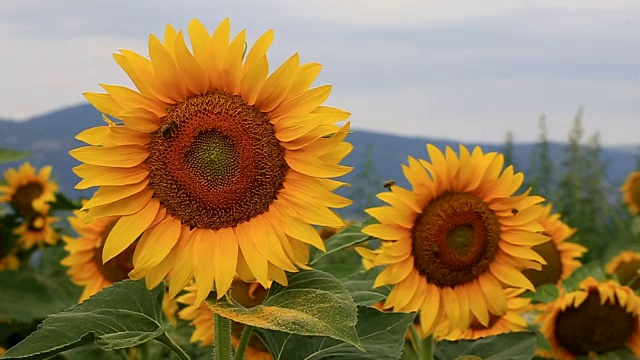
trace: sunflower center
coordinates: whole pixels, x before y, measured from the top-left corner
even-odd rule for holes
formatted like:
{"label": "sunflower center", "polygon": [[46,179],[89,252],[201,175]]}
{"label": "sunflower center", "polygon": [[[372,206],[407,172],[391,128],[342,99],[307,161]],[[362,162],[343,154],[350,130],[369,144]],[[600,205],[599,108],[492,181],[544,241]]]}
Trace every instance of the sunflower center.
{"label": "sunflower center", "polygon": [[110,260],[103,264],[102,261],[102,254],[105,242],[110,232],[116,224],[116,220],[107,226],[106,226],[101,235],[101,244],[94,252],[93,259],[99,271],[105,279],[113,283],[119,282],[128,278],[128,273],[133,269],[133,265],[132,261],[136,243],[132,243],[128,248]]}
{"label": "sunflower center", "polygon": [[500,239],[500,225],[497,217],[479,197],[470,193],[454,192],[446,192],[427,204],[417,219],[412,230],[412,249],[414,257],[414,267],[429,281],[440,287],[459,285],[475,279],[481,274],[485,272],[495,257]]}
{"label": "sunflower center", "polygon": [[28,215],[33,212],[32,205],[33,200],[34,200],[41,196],[44,190],[41,184],[36,182],[31,182],[17,188],[15,193],[13,196],[11,201],[13,206],[23,215]]}
{"label": "sunflower center", "polygon": [[[546,265],[542,265],[541,270],[531,269],[527,269],[522,272],[533,284],[536,287],[546,284],[557,284],[562,275],[562,261],[558,250],[554,241],[550,240],[532,247],[532,249],[538,253],[541,257],[545,259],[547,263]],[[549,236],[545,232],[544,235]]]}
{"label": "sunflower center", "polygon": [[289,168],[284,157],[284,150],[275,136],[275,130],[267,115],[246,104],[241,97],[217,91],[192,97],[176,105],[163,120],[161,128],[154,132],[149,147],[149,156],[146,161],[150,171],[150,186],[154,191],[154,195],[171,215],[193,228],[217,229],[235,226],[267,211],[270,205],[277,197]]}
{"label": "sunflower center", "polygon": [[634,290],[640,289],[640,276],[637,271],[640,270],[640,260],[633,260],[628,262],[623,262],[618,265],[615,271],[615,274],[618,278],[620,284],[628,286]]}
{"label": "sunflower center", "polygon": [[600,296],[597,290],[592,290],[584,302],[578,307],[569,307],[564,311],[559,313],[555,322],[555,337],[560,345],[575,355],[586,355],[590,352],[601,353],[624,347],[625,343],[634,331],[637,318],[631,314],[627,313],[618,303],[612,304],[608,302],[600,304]]}

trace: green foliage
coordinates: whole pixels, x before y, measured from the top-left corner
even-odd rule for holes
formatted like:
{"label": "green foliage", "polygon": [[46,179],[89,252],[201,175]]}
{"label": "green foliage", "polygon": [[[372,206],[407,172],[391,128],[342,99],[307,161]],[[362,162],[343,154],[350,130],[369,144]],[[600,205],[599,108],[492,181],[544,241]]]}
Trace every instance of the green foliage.
{"label": "green foliage", "polygon": [[309,270],[288,275],[288,286],[284,287],[274,283],[262,305],[246,308],[237,303],[223,299],[216,301],[211,298],[207,300],[209,308],[215,313],[239,323],[250,325],[260,328],[304,335],[325,336],[346,342],[361,349],[355,329],[355,325],[357,321],[357,309],[346,288],[341,282],[329,274],[315,270]]}
{"label": "green foliage", "polygon": [[262,338],[275,359],[305,359],[309,360],[332,359],[355,360],[388,360],[398,359],[402,350],[405,333],[415,317],[415,313],[385,313],[368,307],[358,306],[358,321],[356,325],[357,336],[365,352],[352,345],[326,337],[315,337],[303,336],[274,331],[258,330],[258,334]]}
{"label": "green foliage", "polygon": [[594,262],[588,263],[575,270],[569,277],[562,282],[563,288],[568,292],[575,291],[579,289],[579,283],[585,279],[590,276],[594,278],[599,281],[605,281],[607,277],[600,262],[596,261]]}
{"label": "green foliage", "polygon": [[0,148],[0,163],[5,163],[20,160],[28,156],[29,156],[29,152],[21,151],[17,151],[8,149]]}
{"label": "green foliage", "polygon": [[19,271],[0,271],[0,284],[2,284],[2,291],[0,295],[0,321],[6,322],[13,321],[27,323],[39,319],[43,319],[52,313],[57,312],[77,302],[77,292],[64,285],[67,279],[46,276],[26,270]]}
{"label": "green foliage", "polygon": [[536,288],[535,292],[531,293],[531,303],[548,303],[557,299],[559,295],[559,291],[558,287],[554,284],[545,284]]}
{"label": "green foliage", "polygon": [[127,280],[106,288],[89,299],[60,313],[49,316],[38,328],[38,330],[17,345],[7,351],[2,359],[44,359],[61,352],[94,342],[104,350],[127,348],[141,344],[149,340],[163,336],[168,327],[162,325],[162,302],[165,290],[163,283],[152,291],[148,291],[143,282]]}
{"label": "green foliage", "polygon": [[386,299],[390,292],[390,286],[384,286],[376,288],[372,288],[375,280],[382,270],[382,267],[377,267],[367,271],[354,274],[342,280],[354,302],[358,305],[371,306]]}
{"label": "green foliage", "polygon": [[504,156],[504,159],[505,167],[510,165],[514,165],[514,153],[513,155],[514,149],[514,136],[512,131],[508,131],[505,136],[505,142],[504,147],[502,152]]}
{"label": "green foliage", "polygon": [[536,334],[525,332],[516,332],[484,338],[472,341],[466,340],[452,342],[446,341],[441,341],[437,343],[435,353],[435,358],[441,360],[462,359],[466,356],[473,355],[485,360],[502,360],[506,359],[515,360],[528,360],[533,358],[536,346]]}

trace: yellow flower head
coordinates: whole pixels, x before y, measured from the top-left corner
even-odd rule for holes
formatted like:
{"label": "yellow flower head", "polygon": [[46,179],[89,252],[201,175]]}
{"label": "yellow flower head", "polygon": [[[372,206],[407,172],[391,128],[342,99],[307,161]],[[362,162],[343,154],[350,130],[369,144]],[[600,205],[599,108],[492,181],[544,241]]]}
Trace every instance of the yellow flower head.
{"label": "yellow flower head", "polygon": [[381,223],[365,227],[362,231],[384,241],[378,253],[360,249],[361,255],[372,258],[374,265],[388,265],[377,278],[373,286],[395,285],[385,304],[385,308],[393,307],[394,311],[421,311],[422,336],[430,335],[438,323],[446,319],[452,327],[463,331],[470,326],[474,318],[487,327],[492,315],[502,316],[507,313],[507,298],[502,288],[509,287],[533,289],[533,285],[521,273],[522,268],[539,268],[544,261],[531,247],[550,239],[539,233],[544,229],[536,221],[542,209],[536,205],[545,199],[537,196],[512,195],[523,183],[523,174],[515,174],[512,165],[503,170],[504,157],[496,153],[484,154],[478,146],[471,154],[464,146],[460,146],[459,156],[448,146],[445,155],[432,145],[426,145],[432,162],[410,158],[408,166],[403,165],[403,171],[413,188],[412,192],[396,185],[390,187],[391,191],[380,193],[377,197],[390,205],[368,209],[367,212]]}
{"label": "yellow flower head", "polygon": [[640,355],[640,298],[628,287],[619,285],[613,281],[601,283],[590,276],[580,284],[580,289],[560,297],[548,305],[539,320],[543,322],[540,330],[546,337],[551,345],[554,358],[561,360],[572,360],[581,355],[600,354],[622,348],[626,346],[636,355]]}
{"label": "yellow flower head", "polygon": [[50,177],[52,169],[52,166],[43,166],[36,174],[36,169],[27,161],[20,166],[18,170],[11,168],[5,171],[4,175],[7,185],[0,185],[0,202],[4,202],[8,203],[22,216],[29,216],[35,213],[48,213],[49,209],[47,204],[55,201],[55,193],[58,188],[55,182],[50,181]]}
{"label": "yellow flower head", "polygon": [[640,171],[635,171],[630,174],[621,189],[623,197],[623,201],[627,204],[631,213],[636,215],[640,214]]}
{"label": "yellow flower head", "polygon": [[565,241],[575,234],[576,229],[570,227],[560,220],[560,214],[551,214],[552,204],[547,204],[537,220],[544,228],[544,234],[550,236],[552,241],[544,242],[531,248],[539,253],[546,262],[540,270],[532,269],[523,270],[524,275],[537,287],[546,284],[558,284],[565,279],[576,269],[582,265],[578,259],[589,249],[579,244]]}
{"label": "yellow flower head", "polygon": [[606,267],[606,272],[611,275],[615,275],[620,283],[633,289],[636,290],[640,288],[640,252],[628,251],[623,251],[618,255],[610,260]]}
{"label": "yellow flower head", "polygon": [[20,262],[15,253],[17,249],[15,244],[9,244],[10,239],[9,238],[8,229],[4,229],[3,223],[0,222],[0,271],[5,270],[16,270],[20,267]]}
{"label": "yellow flower head", "polygon": [[121,216],[104,244],[103,261],[109,261],[127,248],[141,235],[133,257],[134,270],[130,274],[132,279],[153,278],[146,283],[152,288],[170,272],[170,292],[173,297],[194,277],[198,286],[197,304],[201,303],[214,285],[219,297],[227,292],[236,273],[246,281],[256,280],[265,287],[272,279],[286,286],[285,271],[294,272],[305,265],[305,258],[297,255],[308,244],[324,250],[322,239],[312,225],[339,227],[344,223],[331,209],[349,205],[350,201],[332,192],[344,183],[330,179],[347,173],[352,169],[339,164],[353,147],[344,141],[350,124],[337,125],[350,114],[338,109],[321,105],[330,94],[331,86],[310,87],[322,67],[316,63],[300,64],[300,55],[294,54],[270,75],[266,53],[273,39],[273,31],[268,31],[245,53],[245,29],[230,39],[230,22],[226,18],[211,35],[199,21],[193,20],[188,27],[191,49],[187,46],[183,31],[176,32],[169,24],[162,41],[151,34],[149,41],[149,58],[125,49],[114,58],[135,84],[138,91],[119,86],[102,85],[106,93],[86,93],[87,100],[107,117],[109,125],[85,130],[76,137],[90,145],[71,151],[72,156],[84,163],[73,170],[83,179],[76,188],[100,187],[86,206],[89,219],[110,216]]}
{"label": "yellow flower head", "polygon": [[45,213],[34,212],[24,218],[24,222],[12,231],[19,236],[18,243],[22,245],[27,250],[31,248],[35,245],[42,246],[45,244],[51,245],[55,245],[59,238],[58,233],[51,226],[60,219],[57,217],[48,216],[49,206],[44,206]]}
{"label": "yellow flower head", "polygon": [[[192,342],[199,342],[201,346],[211,345],[214,340],[214,319],[213,314],[206,304],[195,305],[197,290],[195,286],[189,286],[185,288],[186,293],[177,298],[177,302],[188,305],[177,314],[181,319],[189,321],[195,328],[190,340]],[[243,306],[247,308],[262,304],[267,294],[268,290],[256,282],[252,283],[246,283],[237,279],[233,281],[232,290],[232,298]],[[245,359],[250,360],[271,360],[272,358],[266,347],[257,335],[252,334],[245,355]],[[232,339],[233,345],[237,348],[240,336],[245,325],[233,322],[232,325]]]}
{"label": "yellow flower head", "polygon": [[522,289],[504,289],[507,300],[507,312],[504,316],[491,315],[487,325],[482,324],[475,318],[470,325],[465,331],[455,328],[450,332],[448,332],[449,326],[447,319],[439,324],[434,334],[436,338],[452,341],[461,340],[473,340],[485,337],[498,335],[509,332],[527,331],[527,321],[522,317],[522,313],[526,311],[530,308],[530,299],[518,297],[526,290]]}
{"label": "yellow flower head", "polygon": [[85,223],[86,213],[76,212],[76,215],[68,218],[70,224],[79,235],[77,238],[62,236],[65,243],[65,249],[69,252],[68,256],[61,260],[61,264],[69,268],[67,273],[73,283],[84,288],[79,301],[82,302],[105,287],[128,278],[128,274],[132,268],[132,260],[135,243],[130,245],[127,249],[103,264],[102,259],[102,254],[104,246],[104,241],[109,235],[118,219],[117,217],[104,217]]}

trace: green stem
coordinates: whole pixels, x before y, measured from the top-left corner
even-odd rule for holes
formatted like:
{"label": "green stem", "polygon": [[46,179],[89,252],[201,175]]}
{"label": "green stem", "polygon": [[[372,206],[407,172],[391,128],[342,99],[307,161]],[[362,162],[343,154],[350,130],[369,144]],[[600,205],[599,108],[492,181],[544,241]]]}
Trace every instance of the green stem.
{"label": "green stem", "polygon": [[246,324],[241,335],[237,349],[236,354],[236,360],[244,360],[245,353],[249,342],[250,337],[254,328],[255,327]]}
{"label": "green stem", "polygon": [[410,328],[411,334],[411,341],[412,349],[414,350],[415,354],[419,354],[421,353],[420,349],[421,345],[421,338],[417,331],[417,330],[414,323],[412,323],[409,328]]}
{"label": "green stem", "polygon": [[214,314],[214,342],[215,340],[214,349],[214,360],[232,360],[231,329],[230,320],[221,316],[217,314]]}
{"label": "green stem", "polygon": [[422,339],[421,340],[421,346],[419,346],[420,350],[419,359],[422,360],[433,360],[434,358],[435,343],[432,335],[431,335],[426,338]]}
{"label": "green stem", "polygon": [[155,338],[155,341],[156,340],[164,345],[170,349],[182,360],[190,360],[189,356],[186,353],[182,348],[175,343],[168,337],[166,333]]}

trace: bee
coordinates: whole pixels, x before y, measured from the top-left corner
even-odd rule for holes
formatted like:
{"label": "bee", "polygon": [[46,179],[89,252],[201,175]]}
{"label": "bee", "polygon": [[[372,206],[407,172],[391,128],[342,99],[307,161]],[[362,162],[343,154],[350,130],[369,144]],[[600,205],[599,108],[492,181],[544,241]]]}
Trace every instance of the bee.
{"label": "bee", "polygon": [[393,180],[388,180],[384,182],[383,187],[391,191],[391,187],[395,185],[397,183]]}
{"label": "bee", "polygon": [[159,133],[165,138],[171,137],[175,132],[175,131],[178,127],[178,123],[176,121],[172,120],[162,125],[159,130]]}
{"label": "bee", "polygon": [[519,214],[518,213],[518,209],[514,208],[513,207],[511,211],[513,215]]}

